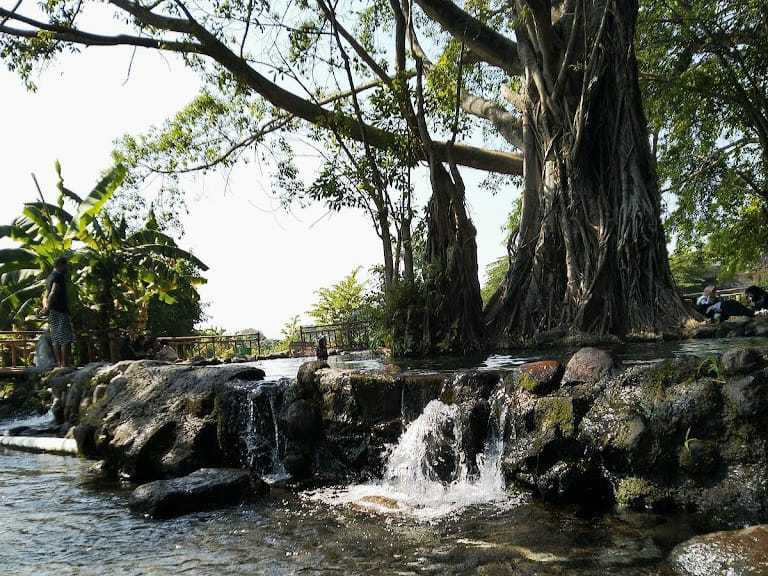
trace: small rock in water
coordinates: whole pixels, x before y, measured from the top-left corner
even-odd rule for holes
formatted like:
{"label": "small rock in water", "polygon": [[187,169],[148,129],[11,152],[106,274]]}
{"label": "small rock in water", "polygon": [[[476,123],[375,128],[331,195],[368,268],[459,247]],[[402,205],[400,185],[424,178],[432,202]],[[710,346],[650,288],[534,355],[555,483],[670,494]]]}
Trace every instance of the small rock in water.
{"label": "small rock in water", "polygon": [[252,493],[263,491],[266,484],[260,481],[254,487],[249,472],[239,469],[227,469],[203,468],[183,477],[170,480],[160,480],[141,485],[135,489],[129,500],[129,508],[136,513],[144,514],[153,518],[168,518],[192,512],[235,503]]}
{"label": "small rock in water", "polygon": [[359,510],[369,512],[389,513],[394,512],[401,512],[409,510],[412,508],[392,498],[378,495],[370,495],[362,498],[355,503],[353,507]]}
{"label": "small rock in water", "polygon": [[758,525],[737,531],[717,532],[695,537],[680,544],[672,550],[668,562],[675,574],[681,576],[763,576],[768,574],[768,525]]}

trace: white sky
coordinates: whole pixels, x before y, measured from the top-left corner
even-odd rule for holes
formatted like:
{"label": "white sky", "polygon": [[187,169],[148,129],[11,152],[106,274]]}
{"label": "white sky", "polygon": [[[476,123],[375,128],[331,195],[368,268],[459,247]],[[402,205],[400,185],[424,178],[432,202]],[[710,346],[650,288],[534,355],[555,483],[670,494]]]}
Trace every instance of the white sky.
{"label": "white sky", "polygon": [[[261,329],[269,337],[279,337],[281,327],[294,315],[300,315],[304,323],[312,323],[306,312],[316,299],[315,290],[339,281],[360,264],[366,269],[382,260],[379,240],[364,214],[352,211],[329,215],[318,205],[289,214],[276,208],[270,196],[270,179],[253,163],[238,169],[227,185],[221,175],[202,176],[185,187],[189,212],[182,219],[186,232],[179,245],[191,250],[209,266],[208,283],[200,290],[210,318],[207,324],[233,331],[245,328]],[[4,68],[0,69],[0,223],[8,223],[20,213],[24,202],[33,201],[37,195],[30,174],[34,171],[49,200],[55,199],[55,159],[60,160],[67,186],[82,195],[93,187],[101,171],[111,165],[112,142],[124,133],[138,134],[169,117],[196,95],[198,84],[196,77],[176,60],[145,51],[136,52],[129,80],[125,82],[132,50],[124,48],[100,48],[61,57],[58,63],[37,78],[38,93],[28,93],[19,79]],[[468,203],[478,231],[478,257],[482,280],[485,265],[502,254],[503,226],[517,191],[511,188],[493,195],[476,187],[481,177],[465,169]]]}

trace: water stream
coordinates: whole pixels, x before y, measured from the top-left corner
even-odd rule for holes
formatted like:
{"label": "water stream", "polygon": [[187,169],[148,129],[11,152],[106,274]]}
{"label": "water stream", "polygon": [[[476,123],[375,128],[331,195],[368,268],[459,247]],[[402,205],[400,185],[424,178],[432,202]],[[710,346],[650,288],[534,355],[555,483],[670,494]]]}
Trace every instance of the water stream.
{"label": "water stream", "polygon": [[[505,487],[500,468],[505,412],[501,389],[494,393],[483,450],[469,457],[462,447],[463,415],[458,406],[432,401],[389,451],[384,477],[378,482],[303,492],[274,487],[270,494],[223,510],[198,513],[167,521],[152,521],[129,514],[127,504],[132,486],[98,481],[89,462],[74,458],[23,453],[0,449],[0,576],[192,574],[202,576],[238,574],[279,575],[422,575],[598,575],[639,576],[664,574],[663,559],[671,547],[694,533],[685,518],[644,514],[610,514],[583,518],[575,510],[548,506]],[[279,377],[293,377],[301,360],[261,363],[276,382],[241,385],[245,420],[264,424],[244,429],[245,458],[263,458],[262,469],[278,475],[281,445],[277,415],[281,401]],[[701,344],[659,346],[637,349],[627,362],[683,353],[707,354],[722,351],[723,340],[718,348]],[[521,354],[486,358],[473,366],[489,369],[515,366],[531,358]],[[379,359],[341,361],[338,366],[373,370],[383,366]],[[416,371],[457,368],[450,360],[437,365],[407,364],[404,369]]]}

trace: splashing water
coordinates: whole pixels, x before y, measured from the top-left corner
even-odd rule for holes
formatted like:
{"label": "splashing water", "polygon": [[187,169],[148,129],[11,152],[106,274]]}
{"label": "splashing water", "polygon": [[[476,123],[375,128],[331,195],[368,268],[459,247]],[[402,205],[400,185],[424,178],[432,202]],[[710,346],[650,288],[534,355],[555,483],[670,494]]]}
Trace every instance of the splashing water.
{"label": "splashing water", "polygon": [[489,434],[483,451],[476,456],[476,468],[470,466],[462,448],[462,414],[460,406],[446,404],[434,399],[425,408],[422,414],[407,427],[399,441],[390,451],[382,481],[350,486],[342,489],[325,489],[307,494],[307,498],[336,506],[348,506],[365,511],[388,514],[403,514],[423,520],[432,520],[456,513],[467,507],[493,503],[495,509],[500,510],[519,503],[522,497],[506,491],[501,465],[506,412],[504,408],[495,411],[496,415],[489,424]]}

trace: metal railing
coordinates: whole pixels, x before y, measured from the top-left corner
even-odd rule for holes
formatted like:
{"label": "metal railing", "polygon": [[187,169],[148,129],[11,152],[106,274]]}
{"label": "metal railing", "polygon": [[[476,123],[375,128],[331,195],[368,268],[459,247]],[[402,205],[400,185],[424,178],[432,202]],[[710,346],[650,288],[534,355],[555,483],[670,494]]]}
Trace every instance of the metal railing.
{"label": "metal railing", "polygon": [[174,348],[180,359],[185,360],[197,356],[207,359],[238,355],[249,356],[253,355],[260,356],[263,336],[259,333],[250,333],[238,335],[215,335],[180,337],[158,337],[157,340],[163,344]]}
{"label": "metal railing", "polygon": [[310,345],[315,346],[321,337],[325,337],[327,348],[350,350],[364,350],[369,348],[370,340],[369,336],[370,330],[370,324],[362,322],[346,323],[306,326],[301,326],[299,332],[299,340],[291,344],[292,347],[309,349]]}

